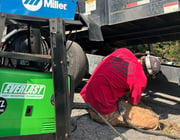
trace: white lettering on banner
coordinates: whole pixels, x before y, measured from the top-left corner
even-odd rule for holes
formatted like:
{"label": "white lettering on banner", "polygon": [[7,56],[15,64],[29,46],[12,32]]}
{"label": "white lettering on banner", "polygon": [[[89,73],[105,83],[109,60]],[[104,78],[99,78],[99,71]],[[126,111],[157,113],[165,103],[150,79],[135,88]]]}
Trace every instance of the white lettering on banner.
{"label": "white lettering on banner", "polygon": [[0,100],[0,108],[4,108],[5,106],[5,101],[4,100]]}
{"label": "white lettering on banner", "polygon": [[0,96],[1,95],[2,97],[11,98],[26,98],[33,99],[31,98],[36,99],[42,99],[44,96],[46,86],[45,85],[35,84],[18,83],[9,83],[7,82],[2,85]]}
{"label": "white lettering on banner", "polygon": [[[58,9],[63,10],[67,10],[67,4],[61,3],[57,0],[22,0],[22,2],[24,6],[27,10],[34,11],[38,11],[43,6],[46,8]],[[43,3],[44,1],[44,5]]]}
{"label": "white lettering on banner", "polygon": [[50,1],[46,0],[44,2],[44,7],[50,8],[61,9],[67,10],[67,4],[59,3],[59,1],[53,0],[48,0]]}

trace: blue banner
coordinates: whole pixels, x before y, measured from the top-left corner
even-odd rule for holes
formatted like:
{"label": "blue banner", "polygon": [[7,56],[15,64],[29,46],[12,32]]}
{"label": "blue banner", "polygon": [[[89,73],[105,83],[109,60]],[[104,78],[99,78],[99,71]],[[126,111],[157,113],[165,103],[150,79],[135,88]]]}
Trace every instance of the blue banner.
{"label": "blue banner", "polygon": [[0,12],[4,13],[21,15],[25,15],[37,17],[53,18],[60,17],[60,18],[73,20],[75,15],[76,7],[77,0],[0,0]]}

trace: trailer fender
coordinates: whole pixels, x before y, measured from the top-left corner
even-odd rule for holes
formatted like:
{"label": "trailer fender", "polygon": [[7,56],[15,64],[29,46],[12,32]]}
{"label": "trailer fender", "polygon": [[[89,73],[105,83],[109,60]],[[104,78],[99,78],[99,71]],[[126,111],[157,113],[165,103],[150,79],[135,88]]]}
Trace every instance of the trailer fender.
{"label": "trailer fender", "polygon": [[86,24],[88,28],[89,36],[89,40],[94,41],[104,41],[101,29],[101,27],[97,24],[89,17],[85,15],[81,14],[80,15],[82,22]]}

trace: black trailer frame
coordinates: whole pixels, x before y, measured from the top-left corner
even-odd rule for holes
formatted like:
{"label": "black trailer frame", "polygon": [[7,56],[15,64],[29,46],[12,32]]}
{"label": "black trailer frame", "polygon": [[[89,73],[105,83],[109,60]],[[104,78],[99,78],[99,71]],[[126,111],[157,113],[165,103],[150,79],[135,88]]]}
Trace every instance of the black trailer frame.
{"label": "black trailer frame", "polygon": [[[180,19],[180,0],[170,0],[172,1],[166,0],[96,0],[96,8],[89,12],[86,12],[86,1],[83,0],[79,0],[80,9],[80,13],[85,14],[90,18],[98,25],[101,27],[105,44],[106,42],[112,47],[120,47],[132,45],[153,43],[163,41],[167,41],[180,39],[180,27],[179,23]],[[100,45],[95,42],[91,42],[87,40],[86,32],[80,32],[76,41],[82,45],[86,44],[86,46],[94,46],[98,47]],[[171,7],[173,5],[176,7]]]}

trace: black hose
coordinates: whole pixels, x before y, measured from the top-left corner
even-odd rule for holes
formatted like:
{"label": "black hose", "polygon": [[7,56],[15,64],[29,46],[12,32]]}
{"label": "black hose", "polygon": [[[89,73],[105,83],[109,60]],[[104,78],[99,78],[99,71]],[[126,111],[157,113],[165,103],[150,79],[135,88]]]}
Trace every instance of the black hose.
{"label": "black hose", "polygon": [[90,105],[89,103],[89,108],[93,111],[106,123],[117,135],[121,137],[122,140],[128,140],[114,128],[102,115],[93,108],[90,106]]}
{"label": "black hose", "polygon": [[76,118],[78,119],[72,119],[71,121],[71,125],[74,126],[71,131],[72,134],[77,128],[77,121],[83,117],[89,115],[88,113],[81,115]]}

